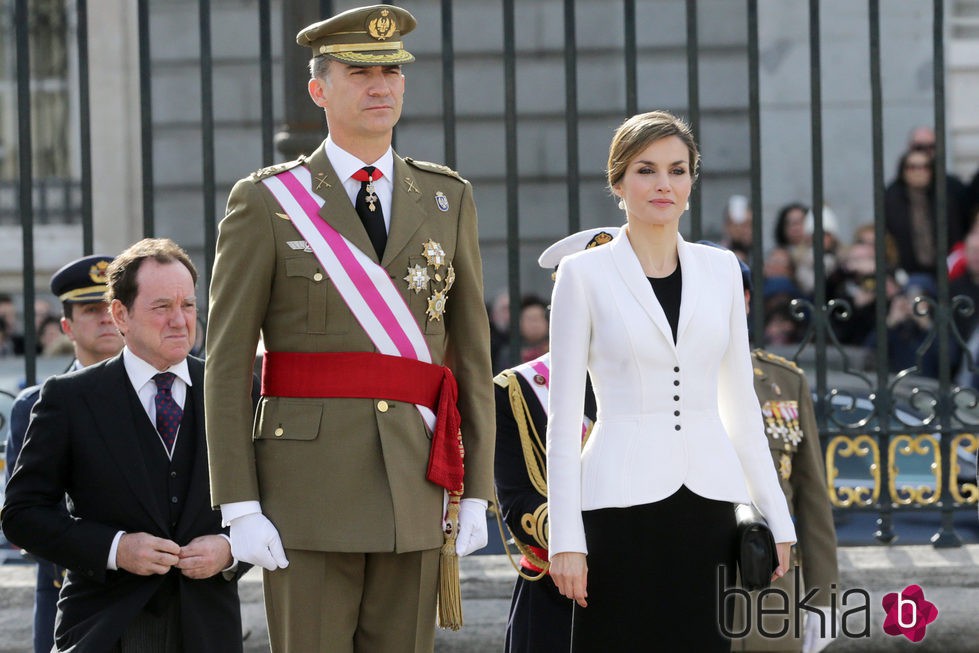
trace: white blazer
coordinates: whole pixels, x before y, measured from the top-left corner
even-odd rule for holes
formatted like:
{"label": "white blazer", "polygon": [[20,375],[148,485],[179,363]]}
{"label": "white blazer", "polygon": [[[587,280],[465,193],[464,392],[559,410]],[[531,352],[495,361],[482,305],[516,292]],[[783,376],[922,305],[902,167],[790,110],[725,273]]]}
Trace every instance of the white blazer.
{"label": "white blazer", "polygon": [[[551,376],[547,446],[550,553],[587,552],[581,510],[639,505],[664,499],[684,485],[705,498],[742,503],[753,501],[768,520],[776,541],[795,541],[795,530],[770,455],[753,381],[740,266],[731,252],[678,239],[682,292],[676,345],[666,317],[627,237],[623,229],[610,244],[567,256],[559,266],[553,291],[550,327]],[[585,447],[581,448],[581,428],[586,372],[590,372],[597,401],[597,420]]]}

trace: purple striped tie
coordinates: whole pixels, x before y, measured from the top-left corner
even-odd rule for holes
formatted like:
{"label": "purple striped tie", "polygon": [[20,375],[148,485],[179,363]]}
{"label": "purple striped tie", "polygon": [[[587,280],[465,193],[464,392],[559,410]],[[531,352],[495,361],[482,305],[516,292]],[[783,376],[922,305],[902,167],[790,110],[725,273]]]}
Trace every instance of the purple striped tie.
{"label": "purple striped tie", "polygon": [[158,432],[167,448],[168,452],[172,453],[178,429],[182,419],[183,411],[173,398],[171,391],[171,387],[175,378],[175,374],[170,372],[156,374],[153,378],[157,386],[157,392],[155,396],[156,420],[156,425]]}

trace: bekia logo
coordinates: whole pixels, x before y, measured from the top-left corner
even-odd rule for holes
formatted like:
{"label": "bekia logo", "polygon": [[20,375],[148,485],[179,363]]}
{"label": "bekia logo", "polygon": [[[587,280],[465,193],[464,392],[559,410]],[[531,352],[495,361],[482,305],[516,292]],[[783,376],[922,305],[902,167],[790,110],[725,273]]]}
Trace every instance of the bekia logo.
{"label": "bekia logo", "polygon": [[892,636],[903,635],[913,642],[920,642],[925,636],[926,627],[937,619],[938,609],[935,604],[925,599],[923,589],[915,584],[911,584],[902,591],[886,594],[881,601],[886,614],[883,628],[884,632]]}

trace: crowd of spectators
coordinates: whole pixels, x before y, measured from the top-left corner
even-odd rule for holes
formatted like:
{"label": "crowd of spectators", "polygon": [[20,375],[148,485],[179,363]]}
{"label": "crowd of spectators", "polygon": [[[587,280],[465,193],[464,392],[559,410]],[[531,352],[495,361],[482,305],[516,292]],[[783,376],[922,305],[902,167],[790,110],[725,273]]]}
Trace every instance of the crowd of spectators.
{"label": "crowd of spectators", "polygon": [[[873,220],[856,228],[849,243],[840,242],[839,219],[828,205],[823,208],[825,299],[846,306],[831,312],[829,324],[838,343],[866,350],[869,359],[880,336],[887,337],[890,372],[916,367],[915,373],[934,377],[938,374],[937,341],[934,332],[934,309],[938,287],[937,270],[947,269],[951,297],[968,296],[976,310],[955,311],[951,347],[957,380],[974,385],[979,357],[979,215],[979,171],[968,186],[952,174],[947,175],[944,212],[936,216],[935,138],[932,129],[924,127],[911,131],[906,151],[900,156],[896,172],[885,188],[883,214],[885,240],[881,255],[886,267],[883,288],[878,290],[876,232]],[[789,309],[793,299],[813,301],[815,293],[813,229],[815,216],[803,202],[792,202],[779,209],[774,222],[773,245],[765,254],[762,283],[765,317],[764,346],[798,343],[808,328],[807,320],[794,319],[800,312]],[[877,330],[877,304],[885,301],[883,329]],[[945,227],[947,250],[940,247],[939,224]]]}

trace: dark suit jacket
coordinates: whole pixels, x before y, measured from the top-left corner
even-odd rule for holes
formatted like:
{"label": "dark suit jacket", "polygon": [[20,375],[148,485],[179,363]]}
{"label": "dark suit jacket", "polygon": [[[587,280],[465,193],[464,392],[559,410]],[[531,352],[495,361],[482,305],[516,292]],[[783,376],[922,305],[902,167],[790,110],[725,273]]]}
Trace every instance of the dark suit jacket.
{"label": "dark suit jacket", "polygon": [[[196,450],[185,502],[178,521],[171,527],[159,497],[152,492],[144,458],[134,433],[148,417],[138,407],[121,355],[84,370],[49,379],[43,387],[17,466],[8,486],[2,517],[3,530],[10,541],[70,569],[60,597],[56,640],[59,651],[103,653],[111,648],[134,618],[168,582],[179,599],[184,651],[225,653],[242,649],[240,613],[236,583],[225,580],[222,574],[203,580],[190,580],[174,571],[167,575],[138,576],[122,570],[108,572],[106,565],[113,538],[119,530],[147,533],[172,540],[183,547],[197,536],[222,532],[219,513],[210,508],[204,424],[203,362],[195,358],[187,358],[192,381],[184,407],[194,406]],[[69,514],[65,515],[58,505],[67,493]]]}

